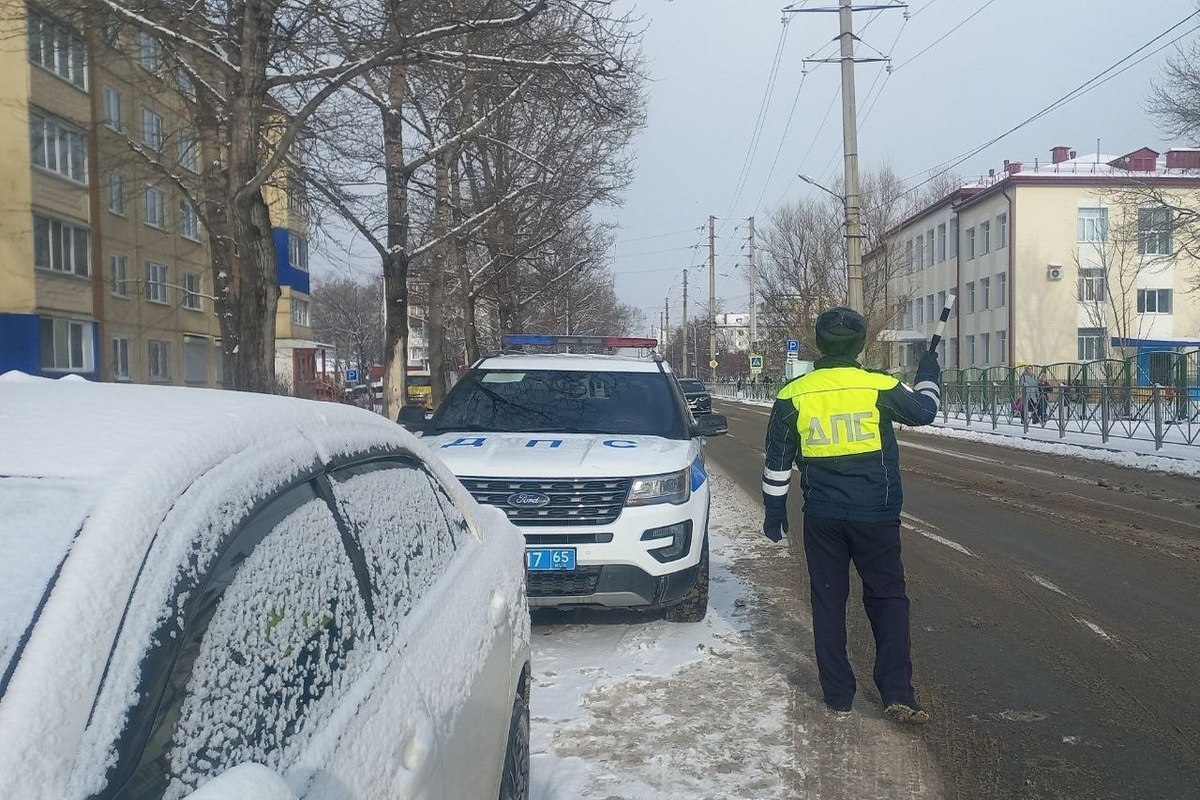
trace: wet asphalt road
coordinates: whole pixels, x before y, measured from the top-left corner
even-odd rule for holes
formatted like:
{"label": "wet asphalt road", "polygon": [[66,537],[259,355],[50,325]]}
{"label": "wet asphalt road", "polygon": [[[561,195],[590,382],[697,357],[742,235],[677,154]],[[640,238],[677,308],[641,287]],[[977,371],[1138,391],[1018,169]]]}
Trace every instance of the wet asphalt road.
{"label": "wet asphalt road", "polygon": [[[946,798],[1194,799],[1200,791],[1200,481],[910,432],[900,436],[905,493],[904,556],[912,604],[915,680],[919,696],[934,718],[920,734],[937,762]],[[730,435],[709,440],[708,456],[753,496],[758,496],[768,409],[719,402],[719,411],[728,414]],[[851,655],[864,697],[876,695],[870,680],[873,642],[855,587],[850,604]],[[802,564],[799,481],[792,481],[789,546]]]}

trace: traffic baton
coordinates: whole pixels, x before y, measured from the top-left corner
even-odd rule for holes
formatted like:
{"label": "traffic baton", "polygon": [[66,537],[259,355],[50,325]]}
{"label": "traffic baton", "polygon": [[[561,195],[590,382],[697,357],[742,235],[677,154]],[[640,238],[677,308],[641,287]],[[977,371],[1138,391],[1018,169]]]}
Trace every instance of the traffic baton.
{"label": "traffic baton", "polygon": [[942,338],[945,327],[956,299],[956,296],[952,293],[948,293],[945,305],[942,310],[936,329],[929,346],[929,351],[932,352],[936,350]]}

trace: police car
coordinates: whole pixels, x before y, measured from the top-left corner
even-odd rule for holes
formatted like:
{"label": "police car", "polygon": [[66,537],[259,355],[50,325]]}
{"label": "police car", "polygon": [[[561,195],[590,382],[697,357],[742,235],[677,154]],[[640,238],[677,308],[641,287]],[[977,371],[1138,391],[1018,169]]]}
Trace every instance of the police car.
{"label": "police car", "polygon": [[[666,619],[690,623],[704,619],[708,598],[708,530],[711,482],[705,467],[701,437],[726,433],[728,423],[720,413],[693,417],[669,365],[654,357],[506,352],[479,360],[448,394],[429,421],[414,413],[401,418],[404,424],[422,431],[428,443],[479,502],[501,508],[526,537],[529,599],[532,606],[663,609]],[[655,340],[613,337],[505,336],[505,346],[597,346],[613,351],[655,347]]]}

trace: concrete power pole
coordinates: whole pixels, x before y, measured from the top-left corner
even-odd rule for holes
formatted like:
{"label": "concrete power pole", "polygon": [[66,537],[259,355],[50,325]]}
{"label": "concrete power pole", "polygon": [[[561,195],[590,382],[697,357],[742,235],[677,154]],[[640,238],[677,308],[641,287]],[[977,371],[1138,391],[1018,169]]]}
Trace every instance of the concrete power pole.
{"label": "concrete power pole", "polygon": [[838,8],[784,8],[785,13],[817,12],[822,13],[837,12],[839,16],[840,57],[836,59],[818,59],[810,60],[825,63],[840,62],[844,144],[845,212],[847,277],[848,281],[847,306],[865,315],[862,281],[862,242],[859,185],[857,121],[855,89],[855,64],[859,62],[874,62],[891,60],[887,58],[854,58],[853,13],[857,11],[880,11],[907,8],[907,4],[899,2],[885,4],[852,6],[852,0],[840,0]]}
{"label": "concrete power pole", "polygon": [[689,341],[688,332],[688,273],[686,269],[683,272],[683,316],[682,321],[684,338],[682,352],[682,375],[688,378],[688,345]]}
{"label": "concrete power pole", "polygon": [[715,217],[710,215],[709,220],[709,309],[708,316],[711,381],[715,385],[717,376],[716,357],[716,342],[715,319],[716,314],[715,297]]}
{"label": "concrete power pole", "polygon": [[756,280],[755,245],[755,220],[752,215],[749,219],[749,235],[748,268],[750,300],[749,317],[750,350],[752,354],[757,353],[757,303]]}
{"label": "concrete power pole", "polygon": [[669,297],[664,299],[664,326],[663,341],[664,355],[669,339],[670,324],[669,321]]}

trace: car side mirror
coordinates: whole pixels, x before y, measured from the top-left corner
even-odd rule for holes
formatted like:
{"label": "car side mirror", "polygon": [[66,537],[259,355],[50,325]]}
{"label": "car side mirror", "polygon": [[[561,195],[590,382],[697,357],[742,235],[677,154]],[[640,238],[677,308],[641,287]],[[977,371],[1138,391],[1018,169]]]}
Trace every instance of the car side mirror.
{"label": "car side mirror", "polygon": [[693,436],[708,437],[722,435],[728,432],[727,416],[717,413],[709,413],[696,416],[696,423],[693,429]]}
{"label": "car side mirror", "polygon": [[429,430],[429,422],[426,418],[426,410],[424,406],[410,405],[406,405],[401,408],[397,420],[399,424],[411,432],[416,433],[423,433]]}
{"label": "car side mirror", "polygon": [[186,796],[185,800],[297,800],[297,796],[283,778],[276,772],[260,764],[245,763],[228,770],[204,784],[194,792]]}

